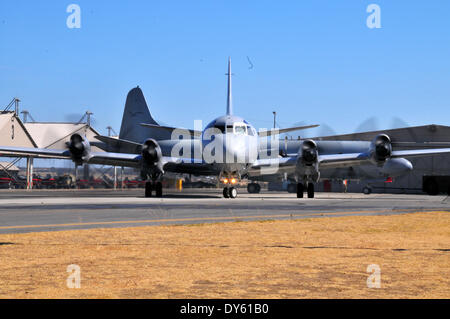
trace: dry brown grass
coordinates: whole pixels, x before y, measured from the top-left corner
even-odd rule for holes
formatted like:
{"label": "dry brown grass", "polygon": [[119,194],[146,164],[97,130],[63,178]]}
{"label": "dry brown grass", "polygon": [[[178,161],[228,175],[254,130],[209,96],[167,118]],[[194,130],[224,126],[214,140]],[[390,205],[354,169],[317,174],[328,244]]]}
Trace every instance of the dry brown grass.
{"label": "dry brown grass", "polygon": [[[434,212],[390,216],[370,216],[309,219],[305,220],[208,224],[193,226],[159,226],[38,233],[14,235],[0,235],[0,298],[392,298],[450,298],[450,213]],[[66,284],[66,268],[70,263],[81,266],[82,289],[67,289]],[[378,264],[381,268],[381,289],[369,289],[366,285],[368,274],[366,270],[369,264]]]}

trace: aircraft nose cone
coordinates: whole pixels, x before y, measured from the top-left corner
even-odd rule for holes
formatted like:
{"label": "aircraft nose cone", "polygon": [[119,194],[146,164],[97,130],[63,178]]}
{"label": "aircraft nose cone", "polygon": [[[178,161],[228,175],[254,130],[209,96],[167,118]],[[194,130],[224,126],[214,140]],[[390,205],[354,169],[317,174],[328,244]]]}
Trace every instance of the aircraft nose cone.
{"label": "aircraft nose cone", "polygon": [[246,158],[246,151],[247,149],[244,141],[240,139],[234,138],[231,140],[227,141],[227,142],[225,146],[226,158],[227,163],[240,163],[245,162]]}
{"label": "aircraft nose cone", "polygon": [[235,147],[227,147],[226,150],[227,158],[227,162],[233,162],[233,163],[237,161],[237,162],[242,161],[245,157],[245,151],[243,148]]}

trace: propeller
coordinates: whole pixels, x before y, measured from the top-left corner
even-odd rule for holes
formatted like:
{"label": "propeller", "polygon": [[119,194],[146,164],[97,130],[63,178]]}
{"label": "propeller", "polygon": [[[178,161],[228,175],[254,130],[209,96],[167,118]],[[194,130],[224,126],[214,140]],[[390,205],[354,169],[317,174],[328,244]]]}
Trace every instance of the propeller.
{"label": "propeller", "polygon": [[370,117],[358,125],[354,131],[354,133],[366,132],[371,131],[377,131],[379,128],[379,123],[377,118],[373,116],[371,117]]}
{"label": "propeller", "polygon": [[83,140],[81,136],[78,134],[73,134],[70,138],[70,142],[68,146],[70,151],[74,154],[81,154],[84,150]]}
{"label": "propeller", "polygon": [[375,153],[376,159],[380,161],[384,161],[389,157],[390,157],[392,151],[390,139],[385,134],[377,136],[374,142]]}
{"label": "propeller", "polygon": [[143,144],[142,149],[142,154],[146,162],[153,163],[158,161],[159,159],[158,151],[157,150],[157,146],[153,141],[149,140],[148,140]]}
{"label": "propeller", "polygon": [[311,164],[317,161],[317,148],[316,144],[312,141],[311,140],[307,140],[303,142],[302,149],[302,157],[304,162],[308,164]]}

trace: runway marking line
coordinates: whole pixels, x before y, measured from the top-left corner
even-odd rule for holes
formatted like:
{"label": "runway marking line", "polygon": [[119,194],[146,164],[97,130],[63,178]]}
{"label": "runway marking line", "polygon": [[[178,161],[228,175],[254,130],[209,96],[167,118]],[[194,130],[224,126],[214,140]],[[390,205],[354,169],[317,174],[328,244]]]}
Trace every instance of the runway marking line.
{"label": "runway marking line", "polygon": [[409,213],[407,212],[413,213],[417,211],[409,209],[404,209],[402,210],[390,210],[368,211],[335,212],[321,213],[313,213],[306,215],[283,214],[275,215],[238,216],[207,217],[192,218],[170,219],[140,220],[127,220],[121,221],[99,222],[76,223],[58,224],[34,225],[0,226],[0,230],[15,229],[40,228],[63,227],[77,226],[100,225],[129,224],[159,223],[166,222],[200,221],[219,220],[234,220],[257,219],[284,218],[289,218],[287,217],[298,219],[298,217],[307,218],[313,216],[330,216],[338,214],[351,215],[355,215],[379,213]]}

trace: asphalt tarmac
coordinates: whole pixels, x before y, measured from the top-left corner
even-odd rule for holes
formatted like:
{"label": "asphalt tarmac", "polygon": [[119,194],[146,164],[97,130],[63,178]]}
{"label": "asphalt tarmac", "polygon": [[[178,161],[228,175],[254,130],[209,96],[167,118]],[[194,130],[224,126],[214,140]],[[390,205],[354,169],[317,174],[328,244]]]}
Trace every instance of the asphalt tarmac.
{"label": "asphalt tarmac", "polygon": [[259,194],[248,194],[246,189],[240,189],[237,199],[226,199],[222,197],[221,189],[185,189],[181,192],[174,190],[165,190],[164,198],[144,198],[142,189],[134,190],[35,190],[31,191],[17,190],[0,190],[0,233],[21,233],[98,228],[127,227],[150,225],[188,224],[238,221],[313,218],[359,215],[386,215],[432,211],[450,211],[450,199],[446,196],[374,194],[368,195],[361,194],[317,193],[315,199],[297,199],[295,195],[282,192],[263,192]]}

